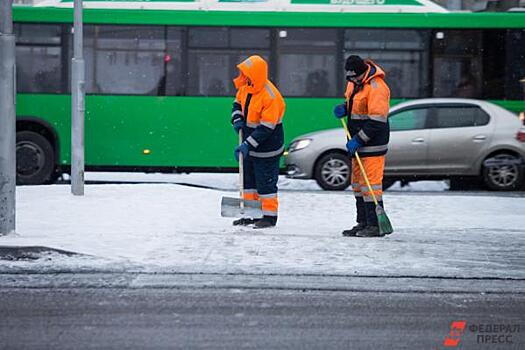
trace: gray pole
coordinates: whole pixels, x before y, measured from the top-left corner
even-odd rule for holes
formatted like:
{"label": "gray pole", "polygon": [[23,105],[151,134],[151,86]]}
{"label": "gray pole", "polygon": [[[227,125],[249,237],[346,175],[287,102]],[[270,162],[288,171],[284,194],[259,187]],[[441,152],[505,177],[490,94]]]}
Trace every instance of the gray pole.
{"label": "gray pole", "polygon": [[82,12],[82,0],[74,0],[74,56],[72,60],[72,79],[71,83],[72,99],[72,118],[71,141],[71,190],[74,195],[84,195],[84,122],[85,100],[85,65],[83,57],[83,35]]}
{"label": "gray pole", "polygon": [[15,221],[16,161],[16,122],[15,99],[16,98],[15,37],[13,33],[12,14],[12,0],[0,0],[1,5],[0,10],[0,236],[15,232]]}

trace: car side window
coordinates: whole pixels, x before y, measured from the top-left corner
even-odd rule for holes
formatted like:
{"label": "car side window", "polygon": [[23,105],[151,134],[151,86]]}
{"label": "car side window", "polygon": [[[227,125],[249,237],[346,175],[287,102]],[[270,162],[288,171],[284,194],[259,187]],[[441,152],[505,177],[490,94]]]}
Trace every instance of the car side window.
{"label": "car side window", "polygon": [[390,127],[391,131],[416,130],[425,128],[427,118],[430,110],[427,108],[418,108],[416,109],[409,109],[398,112],[395,112],[390,115],[389,118]]}
{"label": "car side window", "polygon": [[448,106],[444,107],[436,107],[435,119],[434,117],[431,124],[431,128],[448,128],[469,127],[486,125],[489,121],[489,116],[480,108],[476,106]]}

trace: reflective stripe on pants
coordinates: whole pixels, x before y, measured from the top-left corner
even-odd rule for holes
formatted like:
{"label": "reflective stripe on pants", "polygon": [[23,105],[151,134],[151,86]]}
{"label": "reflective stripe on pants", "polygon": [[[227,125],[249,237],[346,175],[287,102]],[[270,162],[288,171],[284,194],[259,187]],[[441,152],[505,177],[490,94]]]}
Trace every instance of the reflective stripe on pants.
{"label": "reflective stripe on pants", "polygon": [[247,200],[259,200],[259,196],[256,189],[245,189],[244,192],[244,199]]}
{"label": "reflective stripe on pants", "polygon": [[359,183],[355,183],[353,182],[354,178],[354,176],[352,173],[352,184],[351,184],[354,195],[357,199],[357,197],[362,197],[363,195],[361,191],[361,187]]}
{"label": "reflective stripe on pants", "polygon": [[277,192],[273,194],[262,195],[261,194],[260,199],[262,202],[262,209],[263,215],[272,216],[277,216],[278,208],[278,197]]}

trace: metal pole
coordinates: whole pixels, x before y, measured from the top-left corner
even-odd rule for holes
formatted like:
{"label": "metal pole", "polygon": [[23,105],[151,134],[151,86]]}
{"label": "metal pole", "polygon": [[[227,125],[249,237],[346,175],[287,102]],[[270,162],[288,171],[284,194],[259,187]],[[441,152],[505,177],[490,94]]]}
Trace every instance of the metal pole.
{"label": "metal pole", "polygon": [[16,182],[16,121],[15,100],[16,96],[15,37],[13,33],[12,14],[12,0],[0,0],[1,5],[0,10],[0,236],[9,234],[15,232],[15,220],[16,208],[15,204]]}
{"label": "metal pole", "polygon": [[85,100],[85,65],[83,57],[83,34],[82,11],[82,0],[74,0],[74,56],[72,60],[72,79],[71,83],[72,99],[72,118],[71,141],[71,190],[74,195],[84,195],[84,122]]}

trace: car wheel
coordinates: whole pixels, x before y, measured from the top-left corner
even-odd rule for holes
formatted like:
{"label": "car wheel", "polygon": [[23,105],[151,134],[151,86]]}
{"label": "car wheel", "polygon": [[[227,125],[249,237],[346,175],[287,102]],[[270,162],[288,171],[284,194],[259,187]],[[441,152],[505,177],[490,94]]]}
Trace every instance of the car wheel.
{"label": "car wheel", "polygon": [[350,185],[351,177],[351,162],[348,156],[337,152],[333,152],[323,156],[317,161],[314,175],[315,179],[321,188],[325,190],[345,190]]}
{"label": "car wheel", "polygon": [[16,133],[16,160],[17,184],[22,185],[31,185],[42,184],[51,181],[55,172],[55,159],[52,145],[46,138],[36,132],[28,131],[22,131]]}
{"label": "car wheel", "polygon": [[496,164],[483,167],[482,177],[485,184],[489,189],[505,191],[518,189],[521,186],[523,177],[523,169],[520,165],[520,158],[514,155],[503,153],[490,158],[495,161]]}

